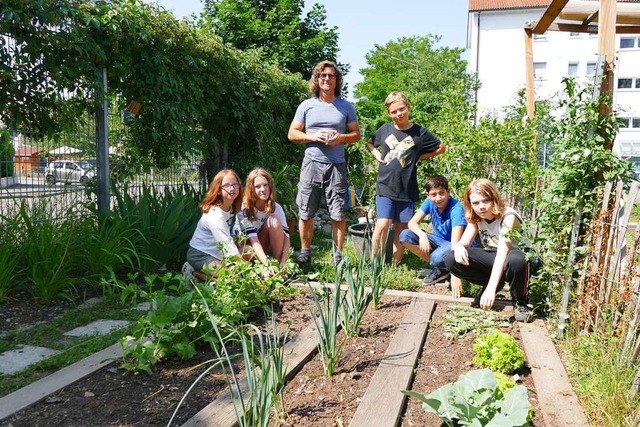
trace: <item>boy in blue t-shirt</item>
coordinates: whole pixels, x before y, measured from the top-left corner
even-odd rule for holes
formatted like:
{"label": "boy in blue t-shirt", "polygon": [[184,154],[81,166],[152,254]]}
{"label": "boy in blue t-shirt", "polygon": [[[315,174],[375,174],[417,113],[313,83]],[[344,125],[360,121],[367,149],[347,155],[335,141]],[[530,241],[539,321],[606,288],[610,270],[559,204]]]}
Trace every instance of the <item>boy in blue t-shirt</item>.
{"label": "boy in blue t-shirt", "polygon": [[[464,206],[451,196],[449,191],[448,180],[440,175],[434,175],[427,180],[426,186],[427,198],[408,223],[408,229],[403,230],[400,236],[400,242],[403,246],[433,267],[429,276],[424,279],[423,284],[433,284],[443,280],[449,276],[449,272],[443,268],[445,258],[451,250],[452,245],[459,241],[467,224],[464,215]],[[451,290],[454,297],[460,297],[462,290],[461,279],[451,276]],[[430,216],[433,234],[427,233],[421,229],[420,223],[426,216]]]}

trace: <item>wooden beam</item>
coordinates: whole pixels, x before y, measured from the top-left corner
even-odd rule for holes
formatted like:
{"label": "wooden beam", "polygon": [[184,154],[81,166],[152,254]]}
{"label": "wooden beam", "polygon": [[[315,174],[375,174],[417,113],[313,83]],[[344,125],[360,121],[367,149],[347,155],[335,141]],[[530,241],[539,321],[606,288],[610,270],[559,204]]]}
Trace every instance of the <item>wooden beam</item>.
{"label": "wooden beam", "polygon": [[541,18],[533,29],[533,34],[544,34],[548,28],[555,20],[558,16],[569,0],[553,0],[551,4],[547,8]]}
{"label": "wooden beam", "polygon": [[525,61],[526,83],[526,98],[527,114],[529,119],[533,119],[535,114],[534,71],[533,62],[533,54],[532,29],[525,29]]}
{"label": "wooden beam", "polygon": [[[590,25],[586,26],[579,24],[560,23],[558,24],[552,24],[548,27],[547,31],[571,32],[575,32],[596,34],[598,31],[598,25]],[[616,34],[640,34],[640,26],[633,26],[617,25],[615,29]]]}
{"label": "wooden beam", "polygon": [[594,19],[596,19],[598,17],[599,11],[596,11],[594,12],[584,20],[582,21],[582,25],[587,25],[594,21]]}

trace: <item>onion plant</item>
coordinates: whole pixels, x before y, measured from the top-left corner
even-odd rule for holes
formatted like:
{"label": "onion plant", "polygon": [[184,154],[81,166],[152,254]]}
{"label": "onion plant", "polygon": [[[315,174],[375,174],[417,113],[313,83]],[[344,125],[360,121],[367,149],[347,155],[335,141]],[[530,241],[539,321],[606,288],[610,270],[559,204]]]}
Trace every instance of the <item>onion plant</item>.
{"label": "onion plant", "polygon": [[[319,335],[319,349],[322,359],[324,371],[327,376],[332,376],[340,359],[346,343],[346,335],[342,340],[338,341],[338,334],[341,324],[340,314],[341,310],[341,306],[344,302],[344,296],[341,292],[339,282],[334,289],[333,295],[322,298],[311,288],[314,303],[314,307],[309,306]],[[339,277],[339,272],[335,274]]]}

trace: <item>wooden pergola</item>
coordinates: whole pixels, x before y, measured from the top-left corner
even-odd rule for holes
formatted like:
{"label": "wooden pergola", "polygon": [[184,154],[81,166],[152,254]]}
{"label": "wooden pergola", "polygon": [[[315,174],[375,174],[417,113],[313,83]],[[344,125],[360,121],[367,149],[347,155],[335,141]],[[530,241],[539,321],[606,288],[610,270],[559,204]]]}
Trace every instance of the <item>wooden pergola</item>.
{"label": "wooden pergola", "polygon": [[[598,53],[605,57],[601,90],[601,94],[608,95],[610,100],[613,93],[613,73],[615,53],[615,34],[640,34],[640,3],[636,1],[596,0],[552,0],[539,21],[528,24],[525,28],[526,78],[527,112],[530,118],[534,118],[535,108],[533,54],[532,34],[543,34],[547,31],[580,32],[598,34]],[[601,114],[611,114],[611,104],[606,104],[601,107]]]}

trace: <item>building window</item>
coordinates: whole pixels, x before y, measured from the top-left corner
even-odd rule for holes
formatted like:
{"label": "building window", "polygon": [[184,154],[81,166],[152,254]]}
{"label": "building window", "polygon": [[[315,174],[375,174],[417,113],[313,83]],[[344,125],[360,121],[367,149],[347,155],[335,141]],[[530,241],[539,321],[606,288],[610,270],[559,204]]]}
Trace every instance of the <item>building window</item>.
{"label": "building window", "polygon": [[640,131],[640,117],[626,117],[622,118],[619,118],[620,128],[620,129],[629,130],[633,130]]}
{"label": "building window", "polygon": [[534,78],[539,80],[543,80],[545,78],[546,74],[546,66],[547,66],[546,62],[534,62],[533,66],[534,70]]}
{"label": "building window", "polygon": [[636,38],[632,37],[621,37],[620,40],[620,49],[631,49],[635,47]]}
{"label": "building window", "polygon": [[619,121],[619,126],[621,129],[630,127],[630,118],[619,118],[620,122]]}
{"label": "building window", "polygon": [[586,76],[590,77],[594,77],[596,72],[596,62],[587,62],[586,72]]}
{"label": "building window", "polygon": [[634,118],[632,118],[632,125],[631,127],[635,129],[640,129],[640,118],[636,117]]}
{"label": "building window", "polygon": [[579,38],[581,35],[581,33],[577,32],[570,32],[570,38]]}
{"label": "building window", "polygon": [[533,36],[533,40],[536,41],[546,41],[547,39],[546,34],[534,34]]}
{"label": "building window", "polygon": [[640,89],[640,78],[636,78],[635,81],[635,87],[636,89]]}
{"label": "building window", "polygon": [[578,65],[580,65],[576,62],[570,62],[568,65],[567,75],[570,76],[577,76],[578,70]]}
{"label": "building window", "polygon": [[618,81],[618,89],[628,89],[632,88],[632,83],[633,79],[629,78],[619,78]]}

